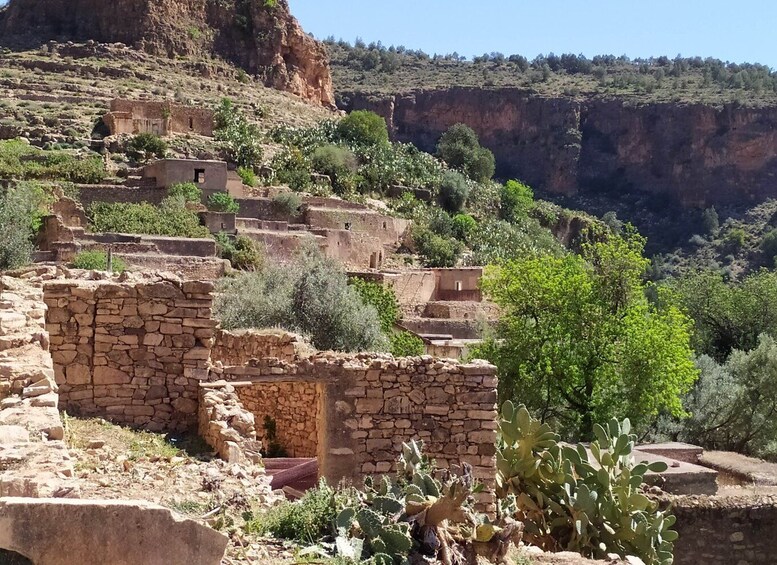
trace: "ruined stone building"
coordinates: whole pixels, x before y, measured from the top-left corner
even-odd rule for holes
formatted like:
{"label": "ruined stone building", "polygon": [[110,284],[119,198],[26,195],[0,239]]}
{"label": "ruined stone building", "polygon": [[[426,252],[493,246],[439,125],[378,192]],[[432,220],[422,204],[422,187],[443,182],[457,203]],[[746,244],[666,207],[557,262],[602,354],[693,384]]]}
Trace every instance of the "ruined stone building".
{"label": "ruined stone building", "polygon": [[208,109],[179,104],[169,101],[153,101],[118,99],[114,99],[111,103],[110,111],[102,119],[110,131],[110,135],[150,133],[162,136],[190,133],[209,137],[213,135],[213,112]]}

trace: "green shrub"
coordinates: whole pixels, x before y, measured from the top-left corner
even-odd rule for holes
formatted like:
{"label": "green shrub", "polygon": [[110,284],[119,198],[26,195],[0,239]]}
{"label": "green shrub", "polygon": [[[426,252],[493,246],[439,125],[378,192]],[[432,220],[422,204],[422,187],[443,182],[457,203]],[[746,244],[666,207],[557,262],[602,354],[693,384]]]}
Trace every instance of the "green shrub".
{"label": "green shrub", "polygon": [[168,190],[168,196],[172,198],[181,198],[186,202],[201,203],[203,194],[201,189],[195,183],[179,183],[171,186]]}
{"label": "green shrub", "polygon": [[242,167],[237,168],[237,173],[241,179],[244,184],[250,187],[254,187],[257,186],[258,182],[257,176],[252,168]]}
{"label": "green shrub", "polygon": [[482,266],[502,263],[514,259],[545,254],[558,255],[563,254],[563,247],[548,229],[542,227],[537,220],[528,218],[517,224],[512,224],[505,221],[495,220],[485,221],[478,225],[469,238],[469,243],[472,253],[469,259],[469,264]]}
{"label": "green shrub", "polygon": [[426,267],[435,268],[445,268],[454,267],[457,263],[463,249],[461,243],[453,238],[448,238],[438,235],[427,228],[419,227],[414,229],[413,234],[413,238],[417,251]]}
{"label": "green shrub", "polygon": [[346,148],[333,145],[325,145],[315,150],[312,157],[312,164],[315,171],[321,174],[327,175],[331,179],[332,187],[335,193],[341,195],[348,193],[353,189],[353,185],[348,183],[348,177],[356,171],[358,163],[353,152]]}
{"label": "green shrub", "polygon": [[[108,257],[106,252],[97,250],[98,251],[83,251],[78,253],[74,258],[72,262],[72,267],[78,269],[104,271],[108,271]],[[121,273],[125,271],[127,267],[124,261],[117,257],[113,257],[112,262],[112,272]]]}
{"label": "green shrub", "polygon": [[25,265],[31,262],[34,250],[33,236],[40,227],[40,220],[45,200],[45,194],[40,185],[30,182],[21,182],[11,185],[5,190],[0,189],[0,270],[15,268]]}
{"label": "green shrub", "polygon": [[248,271],[252,271],[256,270],[262,266],[264,262],[264,258],[257,247],[254,241],[245,236],[239,236],[233,239],[224,232],[220,232],[214,236],[217,246],[217,253],[220,258],[229,260],[233,268]]}
{"label": "green shrub", "polygon": [[381,284],[357,278],[352,278],[349,282],[350,286],[358,293],[364,303],[373,306],[378,314],[381,329],[387,333],[392,331],[399,316],[399,307],[396,296],[393,289],[385,287]]}
{"label": "green shrub", "polygon": [[365,304],[355,289],[349,286],[347,276],[338,263],[323,256],[317,248],[310,248],[302,251],[290,264],[268,264],[254,273],[245,274],[232,279],[221,281],[214,309],[217,317],[225,329],[279,327],[308,336],[315,347],[322,350],[353,351],[384,351],[389,347],[375,308]]}
{"label": "green shrub", "polygon": [[447,171],[443,176],[439,189],[439,199],[440,203],[445,210],[451,213],[459,212],[466,204],[469,193],[469,187],[464,176],[454,171]]}
{"label": "green shrub", "polygon": [[116,203],[94,202],[90,207],[88,211],[89,226],[91,231],[99,233],[126,233],[196,238],[206,238],[211,236],[209,230],[201,225],[197,214],[186,209],[183,200],[179,198],[167,198],[157,207],[147,203],[136,204],[128,203]]}
{"label": "green shrub", "polygon": [[452,218],[452,229],[454,237],[460,241],[467,243],[478,226],[477,222],[470,214],[458,214]]}
{"label": "green shrub", "polygon": [[296,193],[288,192],[282,192],[274,197],[272,203],[272,208],[274,213],[282,216],[295,217],[299,214],[300,208],[302,205],[302,200]]}
{"label": "green shrub", "polygon": [[279,182],[287,184],[292,190],[299,191],[307,189],[312,183],[311,177],[312,169],[310,162],[300,150],[296,148],[287,148],[279,153],[273,158],[272,165],[276,172],[276,176]]}
{"label": "green shrub", "polygon": [[425,351],[424,343],[422,339],[412,333],[405,331],[395,332],[390,335],[391,354],[397,357],[410,357],[423,355]]}
{"label": "green shrub", "polygon": [[372,112],[364,110],[358,110],[351,113],[340,121],[337,126],[337,133],[341,139],[354,144],[366,146],[379,145],[388,143],[389,139],[386,121],[380,116]]}
{"label": "green shrub", "polygon": [[648,565],[671,565],[673,558],[673,543],[679,535],[671,529],[676,520],[672,515],[658,509],[658,502],[650,499],[644,494],[644,476],[647,471],[664,472],[668,468],[664,462],[635,464],[632,452],[636,442],[628,419],[620,423],[614,419],[605,427],[595,424],[595,438],[589,446],[591,456],[583,445],[572,446],[561,444],[550,426],[532,418],[524,405],[516,408],[508,401],[501,410],[497,459],[497,493],[499,497],[516,496],[518,510],[517,517],[524,525],[524,541],[548,551],[574,551],[596,559],[606,558],[608,553],[615,553],[624,558],[631,555],[639,557]]}
{"label": "green shrub", "polygon": [[763,238],[759,246],[764,258],[764,264],[774,268],[775,264],[775,259],[777,256],[777,228],[767,233]]}
{"label": "green shrub", "polygon": [[158,135],[151,133],[141,133],[134,136],[129,145],[132,156],[140,160],[147,160],[153,157],[162,159],[166,156],[168,149],[167,143]]}
{"label": "green shrub", "polygon": [[280,539],[292,540],[301,544],[310,545],[315,544],[323,538],[331,537],[335,534],[334,526],[336,517],[348,500],[339,494],[322,480],[317,487],[309,490],[305,494],[299,501],[293,503],[287,502],[268,510],[267,513],[249,522],[246,527],[248,533],[269,534]]}
{"label": "green shrub", "polygon": [[738,250],[744,247],[747,238],[746,234],[744,230],[740,228],[733,228],[729,230],[724,239],[724,245],[730,249],[734,250]]}
{"label": "green shrub", "polygon": [[534,205],[534,194],[532,189],[528,186],[518,181],[510,180],[502,187],[500,197],[500,215],[501,219],[512,223],[527,217],[529,212]]}
{"label": "green shrub", "polygon": [[455,124],[440,138],[437,148],[437,155],[451,167],[460,171],[476,182],[485,182],[493,177],[495,170],[495,161],[493,153],[489,150],[480,146],[477,134],[469,127],[463,124]]}
{"label": "green shrub", "polygon": [[239,206],[232,196],[224,192],[218,192],[211,194],[208,200],[207,206],[210,211],[226,213],[233,213],[235,214],[239,212]]}
{"label": "green shrub", "polygon": [[720,224],[718,213],[714,207],[711,207],[704,210],[702,214],[702,223],[705,233],[709,235],[715,235],[718,233]]}

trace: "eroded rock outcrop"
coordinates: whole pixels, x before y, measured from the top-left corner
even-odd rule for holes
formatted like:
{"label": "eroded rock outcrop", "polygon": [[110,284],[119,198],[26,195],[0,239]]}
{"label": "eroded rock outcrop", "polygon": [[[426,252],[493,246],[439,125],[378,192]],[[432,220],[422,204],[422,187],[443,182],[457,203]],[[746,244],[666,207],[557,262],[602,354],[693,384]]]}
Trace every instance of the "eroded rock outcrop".
{"label": "eroded rock outcrop", "polygon": [[539,188],[563,194],[591,191],[610,191],[614,193],[645,191],[674,197],[686,206],[749,203],[777,196],[777,107],[745,107],[735,104],[715,105],[673,103],[634,104],[625,99],[544,97],[519,88],[488,89],[452,88],[381,97],[360,93],[343,93],[345,109],[372,109],[385,117],[396,140],[413,142],[423,149],[433,151],[439,136],[455,123],[465,123],[477,131],[483,144],[496,153],[499,175],[518,177]]}
{"label": "eroded rock outcrop", "polygon": [[156,55],[199,57],[213,55],[225,58],[254,75],[260,76],[267,86],[287,91],[319,104],[332,107],[334,99],[327,55],[324,46],[303,32],[297,20],[290,14],[287,0],[278,0],[272,6],[263,0],[118,0],[111,2],[100,0],[11,0],[8,6],[0,12],[0,45],[33,46],[51,40],[95,41],[109,43],[120,42]]}

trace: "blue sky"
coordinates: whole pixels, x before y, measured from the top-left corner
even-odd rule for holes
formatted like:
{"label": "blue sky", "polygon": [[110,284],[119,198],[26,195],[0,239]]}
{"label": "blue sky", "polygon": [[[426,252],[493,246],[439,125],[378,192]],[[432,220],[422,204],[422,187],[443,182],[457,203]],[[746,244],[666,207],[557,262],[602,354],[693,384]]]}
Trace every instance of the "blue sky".
{"label": "blue sky", "polygon": [[531,58],[540,53],[582,53],[589,57],[599,54],[627,55],[633,58],[663,55],[710,56],[734,62],[758,62],[777,68],[777,3],[772,0],[653,0],[638,2],[633,0],[289,0],[293,14],[299,19],[305,30],[320,38],[332,35],[352,42],[358,35],[368,43],[374,41],[422,49],[430,54],[456,52],[469,57],[486,52],[519,53]]}

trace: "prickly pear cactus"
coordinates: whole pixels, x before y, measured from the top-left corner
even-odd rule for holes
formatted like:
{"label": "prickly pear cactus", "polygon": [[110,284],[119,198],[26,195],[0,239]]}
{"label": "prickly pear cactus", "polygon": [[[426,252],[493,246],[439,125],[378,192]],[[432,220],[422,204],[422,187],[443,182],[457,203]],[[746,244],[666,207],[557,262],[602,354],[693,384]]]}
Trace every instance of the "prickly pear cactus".
{"label": "prickly pear cactus", "polygon": [[677,539],[677,533],[669,528],[676,522],[673,516],[658,510],[656,503],[643,494],[644,476],[647,471],[661,472],[667,469],[664,463],[635,464],[632,454],[636,436],[630,434],[630,422],[613,420],[605,427],[597,425],[595,429],[596,440],[590,444],[590,454],[583,445],[571,446],[561,444],[549,426],[531,417],[525,406],[516,407],[508,401],[503,407],[500,420],[500,437],[497,458],[497,494],[501,497],[513,496],[518,518],[524,522],[524,536],[532,543],[548,550],[576,551],[595,558],[605,557],[607,553],[638,556],[649,565],[668,565],[672,563],[673,541]]}

